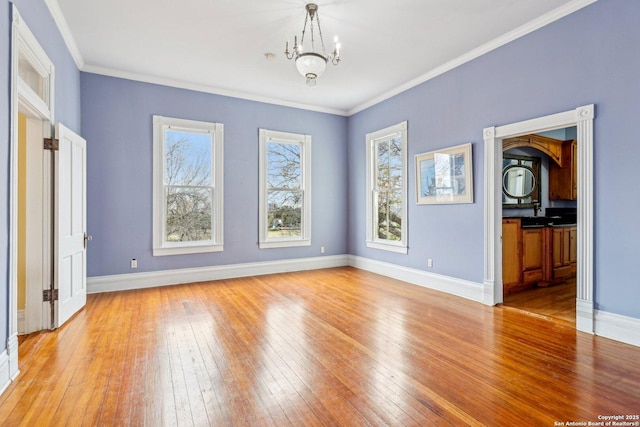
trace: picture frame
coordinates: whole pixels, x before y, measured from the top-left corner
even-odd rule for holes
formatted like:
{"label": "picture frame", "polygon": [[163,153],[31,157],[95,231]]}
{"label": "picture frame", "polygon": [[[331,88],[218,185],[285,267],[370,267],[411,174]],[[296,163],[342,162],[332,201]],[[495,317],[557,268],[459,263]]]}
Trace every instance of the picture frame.
{"label": "picture frame", "polygon": [[473,172],[472,143],[467,143],[456,146],[415,155],[417,204],[446,204],[473,203]]}

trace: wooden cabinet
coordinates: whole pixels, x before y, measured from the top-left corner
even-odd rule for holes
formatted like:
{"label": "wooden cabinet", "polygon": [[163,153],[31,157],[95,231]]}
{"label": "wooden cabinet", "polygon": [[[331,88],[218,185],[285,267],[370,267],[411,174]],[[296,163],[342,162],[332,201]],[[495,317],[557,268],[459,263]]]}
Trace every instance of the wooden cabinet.
{"label": "wooden cabinet", "polygon": [[575,140],[563,141],[562,148],[562,166],[550,161],[549,176],[549,200],[577,200],[577,144]]}
{"label": "wooden cabinet", "polygon": [[549,255],[551,267],[548,278],[550,282],[563,280],[575,276],[576,272],[577,252],[577,228],[574,226],[560,227],[551,229],[551,251]]}
{"label": "wooden cabinet", "polygon": [[523,285],[529,285],[534,284],[542,280],[543,276],[543,228],[529,228],[527,229],[522,229],[522,279]]}
{"label": "wooden cabinet", "polygon": [[503,294],[509,294],[535,286],[545,286],[562,281],[575,276],[576,272],[577,250],[577,228],[573,226],[558,227],[522,228],[520,218],[502,218],[502,270]]}
{"label": "wooden cabinet", "polygon": [[502,222],[502,271],[503,289],[504,293],[510,293],[521,288],[522,263],[521,250],[522,245],[521,240],[521,224],[520,219],[508,219],[504,218]]}

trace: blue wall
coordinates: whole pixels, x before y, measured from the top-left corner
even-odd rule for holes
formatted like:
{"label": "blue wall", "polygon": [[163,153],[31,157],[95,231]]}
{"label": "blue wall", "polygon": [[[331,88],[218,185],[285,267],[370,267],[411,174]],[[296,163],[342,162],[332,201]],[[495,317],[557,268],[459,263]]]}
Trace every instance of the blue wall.
{"label": "blue wall", "polygon": [[[344,254],[347,250],[347,223],[345,209],[347,203],[345,141],[347,119],[343,117],[174,88],[91,74],[81,73],[83,136],[88,140],[88,234],[93,236],[88,253],[88,276],[97,276],[132,272],[128,264],[133,257],[139,261],[137,272],[319,256],[321,245],[327,249],[324,255]],[[172,117],[224,123],[224,252],[206,254],[152,257],[152,118],[154,114]],[[265,249],[258,249],[258,128],[312,135],[312,247]]]}
{"label": "blue wall", "polygon": [[[426,270],[426,258],[434,258],[434,268],[429,271],[482,283],[483,277],[483,128],[511,123],[573,109],[582,105],[596,103],[595,137],[595,300],[597,308],[609,312],[640,318],[640,285],[635,264],[640,242],[640,225],[636,219],[640,206],[640,198],[631,195],[638,180],[637,163],[640,158],[640,122],[637,118],[637,100],[640,95],[640,28],[638,21],[640,2],[633,0],[601,0],[596,3],[438,77],[350,117],[348,129],[349,185],[349,253]],[[365,133],[408,119],[409,151],[409,252],[406,256],[365,248]],[[466,142],[473,142],[475,203],[471,205],[416,206],[413,155]]]}

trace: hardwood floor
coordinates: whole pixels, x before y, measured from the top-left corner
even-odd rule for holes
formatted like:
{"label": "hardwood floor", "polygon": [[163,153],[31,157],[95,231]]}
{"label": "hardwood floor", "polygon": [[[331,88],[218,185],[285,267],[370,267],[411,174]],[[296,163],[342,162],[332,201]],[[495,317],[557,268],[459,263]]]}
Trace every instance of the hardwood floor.
{"label": "hardwood floor", "polygon": [[516,308],[534,314],[551,317],[569,323],[575,327],[576,319],[576,279],[575,278],[553,286],[529,289],[504,296],[504,305],[510,307]]}
{"label": "hardwood floor", "polygon": [[68,425],[324,426],[430,425],[553,426],[555,422],[598,421],[598,415],[640,413],[640,348],[581,333],[564,323],[525,314],[518,311],[484,305],[351,268],[340,268],[123,292],[90,295],[85,309],[58,331],[34,334],[20,340],[19,355],[21,374],[0,398],[0,425]]}

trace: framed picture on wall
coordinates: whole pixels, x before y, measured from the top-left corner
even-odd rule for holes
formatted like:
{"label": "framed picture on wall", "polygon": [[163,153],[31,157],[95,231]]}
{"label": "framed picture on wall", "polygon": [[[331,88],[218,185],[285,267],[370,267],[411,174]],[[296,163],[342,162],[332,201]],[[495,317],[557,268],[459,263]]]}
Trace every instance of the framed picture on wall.
{"label": "framed picture on wall", "polygon": [[473,203],[472,143],[468,143],[452,147],[416,155],[416,180],[417,204],[440,204]]}

